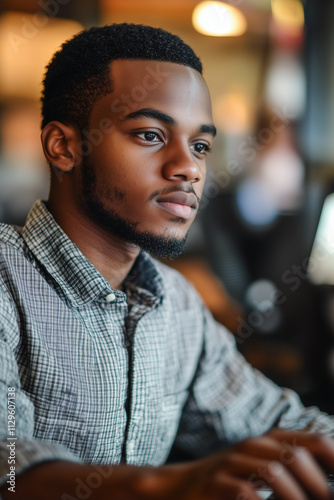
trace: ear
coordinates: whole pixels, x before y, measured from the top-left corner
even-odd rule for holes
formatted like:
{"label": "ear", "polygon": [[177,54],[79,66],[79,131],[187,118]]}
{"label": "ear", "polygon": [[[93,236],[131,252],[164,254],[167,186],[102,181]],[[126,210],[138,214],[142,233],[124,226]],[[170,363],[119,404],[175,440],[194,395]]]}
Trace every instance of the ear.
{"label": "ear", "polygon": [[47,124],[43,130],[41,135],[41,139],[44,153],[46,158],[51,165],[63,172],[71,172],[76,163],[76,158],[77,150],[80,139],[78,130],[73,126],[64,124],[57,121],[52,121]]}

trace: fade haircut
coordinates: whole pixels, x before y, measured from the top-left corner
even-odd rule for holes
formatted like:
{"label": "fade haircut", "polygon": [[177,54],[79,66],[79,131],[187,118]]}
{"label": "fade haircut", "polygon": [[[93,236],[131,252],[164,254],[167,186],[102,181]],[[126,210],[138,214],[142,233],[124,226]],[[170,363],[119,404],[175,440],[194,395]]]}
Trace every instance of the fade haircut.
{"label": "fade haircut", "polygon": [[91,28],[83,31],[64,43],[55,54],[47,67],[43,82],[42,101],[42,128],[51,121],[56,120],[64,123],[77,125],[81,132],[88,126],[90,117],[94,104],[103,97],[111,93],[113,89],[110,77],[110,69],[112,61],[119,59],[138,59],[170,62],[189,66],[202,74],[202,65],[199,59],[191,48],[177,36],[161,29],[142,25],[124,23]]}

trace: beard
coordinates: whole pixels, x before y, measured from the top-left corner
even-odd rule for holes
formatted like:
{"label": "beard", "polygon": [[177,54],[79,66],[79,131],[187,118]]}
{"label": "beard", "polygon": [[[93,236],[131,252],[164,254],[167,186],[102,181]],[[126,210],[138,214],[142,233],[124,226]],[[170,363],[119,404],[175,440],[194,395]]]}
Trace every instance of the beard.
{"label": "beard", "polygon": [[[140,222],[131,221],[120,216],[115,209],[105,207],[103,201],[105,199],[117,202],[124,200],[126,197],[126,193],[114,187],[98,187],[97,178],[94,166],[89,164],[87,158],[83,158],[82,163],[82,187],[81,185],[82,198],[87,215],[91,220],[101,228],[124,240],[141,248],[156,257],[165,259],[167,258],[172,259],[181,254],[185,246],[187,239],[187,234],[181,239],[164,236],[158,236],[148,231],[139,231],[137,228]],[[179,219],[180,223],[184,223],[184,219]]]}

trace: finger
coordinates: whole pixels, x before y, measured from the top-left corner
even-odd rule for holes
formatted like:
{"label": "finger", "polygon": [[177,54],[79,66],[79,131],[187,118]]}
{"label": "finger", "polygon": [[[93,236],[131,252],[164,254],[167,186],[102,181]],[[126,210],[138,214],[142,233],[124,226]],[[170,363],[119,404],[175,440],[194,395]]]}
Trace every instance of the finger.
{"label": "finger", "polygon": [[280,429],[274,429],[265,435],[271,439],[281,442],[285,442],[289,443],[294,446],[302,446],[316,453],[322,453],[322,450],[326,450],[325,453],[330,453],[331,455],[334,451],[334,441],[332,437],[323,434],[304,431],[288,431]]}
{"label": "finger", "polygon": [[220,473],[216,475],[214,480],[210,487],[210,494],[202,499],[206,500],[209,498],[215,500],[261,500],[259,496],[254,488],[250,482],[241,479],[235,478],[223,473]]}
{"label": "finger", "polygon": [[281,454],[280,461],[284,466],[288,467],[291,472],[304,489],[305,489],[312,495],[317,498],[328,498],[329,491],[326,476],[312,456],[305,448],[300,447],[296,447],[292,450],[283,448]]}
{"label": "finger", "polygon": [[[289,500],[306,500],[306,494],[303,488],[296,479],[283,464],[276,460],[271,460],[259,459],[253,456],[249,456],[234,452],[229,454],[225,461],[221,464],[221,468],[217,477],[222,474],[235,477],[235,479],[246,481],[253,490],[260,489],[267,487],[273,489],[281,498]],[[313,491],[319,491],[315,487]]]}
{"label": "finger", "polygon": [[279,498],[283,500],[307,500],[307,496],[305,491],[302,487],[284,466],[280,462],[276,461],[270,461],[267,467],[265,479],[270,487]]}
{"label": "finger", "polygon": [[325,474],[316,461],[315,458],[323,463],[327,463],[328,467],[332,466],[333,471],[334,457],[334,443],[332,439],[322,435],[309,433],[300,431],[287,433],[286,431],[277,430],[270,433],[269,435],[281,443],[282,447],[279,457],[280,462],[287,466],[295,476],[300,483],[313,495],[319,498],[327,498],[329,494],[329,490]]}
{"label": "finger", "polygon": [[278,459],[281,449],[281,443],[277,440],[269,436],[265,436],[250,438],[244,441],[237,445],[235,449],[238,450],[244,454],[256,457],[260,457],[265,459],[272,460]]}
{"label": "finger", "polygon": [[[244,479],[249,473],[258,483],[264,480],[270,486],[275,487],[279,494],[289,497],[291,491],[295,490],[295,499],[305,491],[324,499],[328,497],[328,487],[324,474],[312,456],[312,452],[316,456],[326,457],[321,441],[324,439],[326,446],[329,440],[323,436],[302,432],[295,432],[280,431],[260,437],[249,439],[234,447],[234,452],[230,451],[221,463],[221,467],[226,471]],[[267,464],[271,462],[283,465],[281,476],[285,477],[284,481],[272,474]],[[330,442],[326,458],[331,461],[333,443]],[[300,443],[307,446],[310,452],[305,448],[296,444]]]}
{"label": "finger", "polygon": [[284,444],[286,449],[290,447],[291,450],[297,447],[305,447],[317,460],[330,469],[330,471],[334,472],[334,441],[331,437],[316,433],[311,433],[302,431],[292,432],[288,432],[276,429],[270,433],[270,436]]}
{"label": "finger", "polygon": [[[257,453],[261,452],[263,456],[277,460],[290,470],[302,487],[312,494],[321,498],[326,498],[328,495],[328,487],[326,478],[324,473],[312,456],[313,455],[317,458],[323,458],[327,456],[328,461],[332,460],[332,450],[334,450],[334,442],[326,436],[299,431],[291,432],[276,430],[266,435],[264,439],[259,439],[256,448]],[[323,440],[326,446],[329,444],[329,450],[323,447]],[[251,446],[250,442],[246,445]]]}

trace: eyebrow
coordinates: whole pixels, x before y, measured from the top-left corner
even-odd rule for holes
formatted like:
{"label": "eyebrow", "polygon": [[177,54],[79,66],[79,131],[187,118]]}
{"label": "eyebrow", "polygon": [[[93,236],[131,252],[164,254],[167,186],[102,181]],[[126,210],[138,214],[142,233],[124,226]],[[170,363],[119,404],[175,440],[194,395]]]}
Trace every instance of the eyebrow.
{"label": "eyebrow", "polygon": [[[122,117],[121,120],[123,121],[131,119],[143,118],[144,117],[148,118],[152,118],[167,124],[168,125],[175,125],[177,124],[176,120],[172,117],[158,110],[151,108],[142,108],[142,109],[132,112]],[[217,133],[216,127],[211,124],[204,124],[199,127],[199,133],[207,133],[215,137]]]}
{"label": "eyebrow", "polygon": [[214,138],[217,134],[217,130],[215,126],[213,125],[202,125],[199,130],[200,133],[207,133],[213,136]]}

